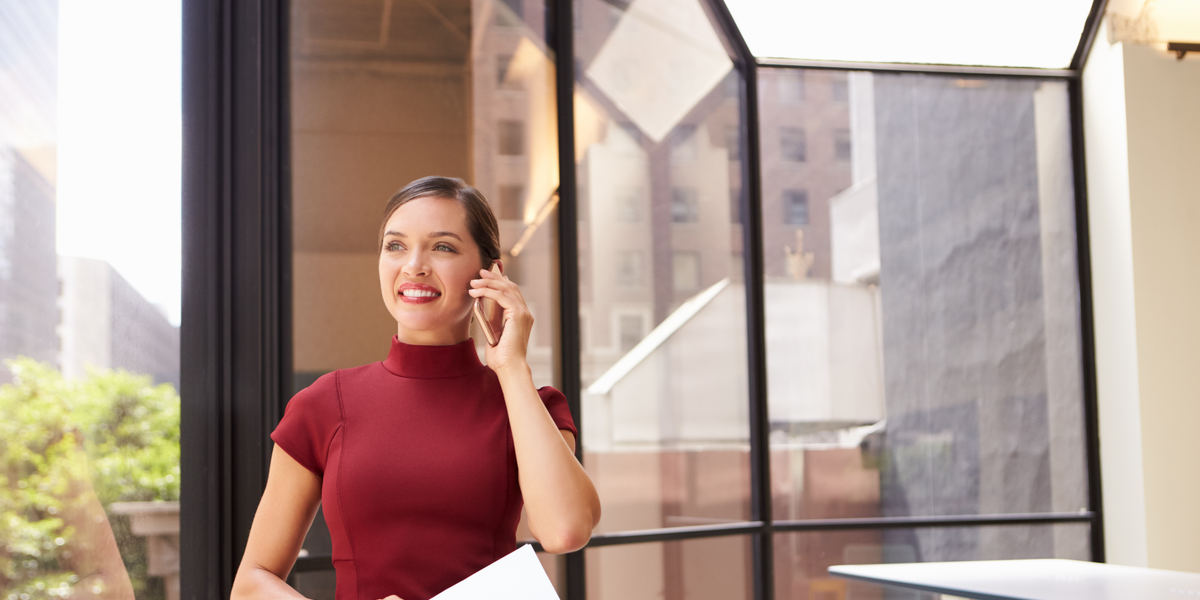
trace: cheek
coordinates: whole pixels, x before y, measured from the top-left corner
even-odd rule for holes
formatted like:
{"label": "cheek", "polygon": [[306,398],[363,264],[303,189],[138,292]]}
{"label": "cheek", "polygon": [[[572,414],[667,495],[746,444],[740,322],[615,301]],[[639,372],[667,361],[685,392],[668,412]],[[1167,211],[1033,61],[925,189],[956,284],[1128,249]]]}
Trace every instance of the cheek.
{"label": "cheek", "polygon": [[392,289],[398,270],[395,265],[384,259],[381,259],[378,266],[379,278],[381,289],[385,296],[390,298]]}

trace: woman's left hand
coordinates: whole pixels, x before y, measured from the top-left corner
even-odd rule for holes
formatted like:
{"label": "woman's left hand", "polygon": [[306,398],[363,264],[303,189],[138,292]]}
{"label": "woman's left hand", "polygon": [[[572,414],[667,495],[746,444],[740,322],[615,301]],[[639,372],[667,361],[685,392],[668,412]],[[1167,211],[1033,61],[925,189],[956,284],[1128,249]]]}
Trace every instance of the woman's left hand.
{"label": "woman's left hand", "polygon": [[526,357],[529,338],[534,320],[518,286],[504,275],[481,269],[481,278],[472,280],[469,294],[475,298],[485,297],[496,301],[503,310],[503,326],[500,339],[497,346],[485,345],[486,364],[496,372],[516,368],[528,369]]}

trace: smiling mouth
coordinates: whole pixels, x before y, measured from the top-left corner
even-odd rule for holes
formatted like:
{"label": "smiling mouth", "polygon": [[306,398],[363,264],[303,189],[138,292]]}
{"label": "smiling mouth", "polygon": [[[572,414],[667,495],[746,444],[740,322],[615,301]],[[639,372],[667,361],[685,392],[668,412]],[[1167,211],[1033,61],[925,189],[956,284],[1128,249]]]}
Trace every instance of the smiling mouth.
{"label": "smiling mouth", "polygon": [[409,298],[433,298],[438,297],[442,294],[438,292],[413,289],[407,289],[400,292],[401,296]]}

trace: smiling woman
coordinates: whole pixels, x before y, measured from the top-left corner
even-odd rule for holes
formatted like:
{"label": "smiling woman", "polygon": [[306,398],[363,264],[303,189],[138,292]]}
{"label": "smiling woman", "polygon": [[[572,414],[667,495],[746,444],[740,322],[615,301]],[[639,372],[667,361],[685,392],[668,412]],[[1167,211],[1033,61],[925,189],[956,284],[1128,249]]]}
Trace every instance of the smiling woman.
{"label": "smiling woman", "polygon": [[[467,323],[474,298],[468,295],[469,281],[485,277],[478,272],[500,260],[504,277],[516,285],[532,321],[524,357],[536,385],[562,389],[557,194],[558,181],[553,56],[545,37],[548,24],[545,2],[530,0],[397,0],[366,2],[295,0],[289,4],[290,158],[290,357],[290,397],[332,371],[378,361],[390,353],[389,339],[402,329],[392,308],[442,313],[450,304]],[[381,258],[397,254],[384,248],[385,224],[406,198],[394,196],[400,183],[416,180],[433,172],[471,182],[471,187],[426,180],[442,192],[410,185],[408,197],[458,198],[460,227],[392,227],[407,251],[436,258],[447,250],[413,242],[432,242],[432,232],[452,231],[462,239],[440,237],[471,265],[456,288],[462,295],[450,299],[448,277],[436,263],[434,276],[380,279]],[[302,594],[315,600],[331,600],[335,594],[334,538],[319,510],[291,580]],[[558,581],[562,558],[540,553],[550,578]],[[486,334],[470,324],[473,351],[483,358]],[[399,290],[403,284],[442,295],[419,305],[410,302],[422,292]],[[530,540],[529,519],[521,518],[516,538]],[[422,200],[402,210],[417,209]]]}
{"label": "smiling woman", "polygon": [[[384,302],[399,327],[398,334],[401,341],[431,345],[447,345],[469,337],[470,322],[467,318],[472,299],[468,294],[470,280],[478,278],[478,268],[489,269],[493,262],[501,264],[497,222],[481,193],[460,180],[442,177],[426,177],[412,183],[393,196],[386,206],[381,231],[381,252],[379,262],[379,276]],[[463,331],[447,330],[451,337],[446,339],[435,338],[440,324],[447,321],[464,323]]]}
{"label": "smiling woman", "polygon": [[[295,597],[296,591],[285,583],[320,503],[329,529],[339,600],[391,598],[426,600],[514,550],[522,505],[527,506],[529,530],[547,552],[564,553],[584,546],[601,514],[594,486],[574,455],[577,430],[562,393],[551,387],[536,388],[526,356],[533,319],[517,285],[502,275],[479,268],[498,255],[495,219],[481,194],[458,179],[430,177],[413,182],[388,202],[378,263],[382,297],[398,328],[385,361],[326,374],[293,398],[272,438],[276,443],[269,478],[233,589],[234,599]],[[496,346],[486,346],[487,367],[481,364],[470,337],[471,302],[476,298],[489,298],[503,308],[507,326]]]}

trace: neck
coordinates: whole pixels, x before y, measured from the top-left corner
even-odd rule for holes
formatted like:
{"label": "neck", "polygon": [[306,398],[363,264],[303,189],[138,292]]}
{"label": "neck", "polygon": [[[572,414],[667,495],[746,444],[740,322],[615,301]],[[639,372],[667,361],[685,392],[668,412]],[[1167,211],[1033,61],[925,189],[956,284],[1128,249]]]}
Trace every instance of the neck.
{"label": "neck", "polygon": [[418,330],[408,329],[402,326],[398,326],[397,337],[400,342],[411,345],[436,346],[449,346],[461,343],[470,339],[470,320],[466,319],[463,323],[451,327],[428,330]]}

